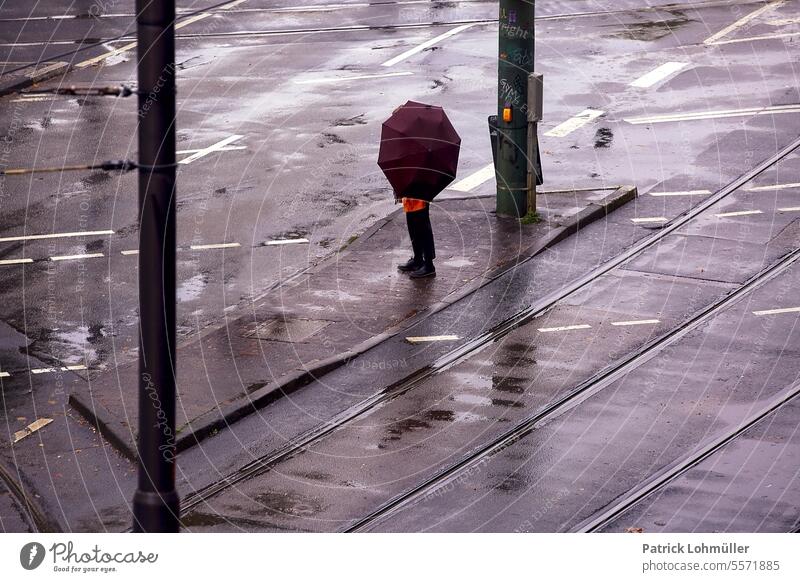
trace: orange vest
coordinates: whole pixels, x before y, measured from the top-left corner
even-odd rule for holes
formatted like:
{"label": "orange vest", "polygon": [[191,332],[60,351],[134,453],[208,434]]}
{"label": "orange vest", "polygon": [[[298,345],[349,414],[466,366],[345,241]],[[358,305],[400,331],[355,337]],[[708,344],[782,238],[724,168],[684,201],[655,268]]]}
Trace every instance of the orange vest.
{"label": "orange vest", "polygon": [[403,208],[404,212],[408,213],[417,211],[425,209],[427,202],[423,200],[421,200],[410,198],[404,197],[402,198]]}

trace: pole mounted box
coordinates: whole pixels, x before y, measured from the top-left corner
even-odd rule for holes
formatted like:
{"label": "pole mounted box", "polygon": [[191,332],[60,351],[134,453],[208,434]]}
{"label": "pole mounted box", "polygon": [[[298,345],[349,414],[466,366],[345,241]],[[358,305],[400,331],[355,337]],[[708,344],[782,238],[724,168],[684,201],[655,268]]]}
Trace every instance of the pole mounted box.
{"label": "pole mounted box", "polygon": [[527,122],[540,122],[543,118],[543,74],[533,72],[528,75],[528,99]]}

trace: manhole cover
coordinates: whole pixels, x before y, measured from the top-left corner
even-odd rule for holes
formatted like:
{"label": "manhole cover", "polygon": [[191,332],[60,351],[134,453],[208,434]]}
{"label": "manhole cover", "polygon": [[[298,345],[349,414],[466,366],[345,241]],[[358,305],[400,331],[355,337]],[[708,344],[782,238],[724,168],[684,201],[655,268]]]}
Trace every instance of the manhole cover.
{"label": "manhole cover", "polygon": [[244,334],[245,337],[284,342],[301,342],[330,325],[330,321],[306,319],[276,319],[266,321],[256,325]]}

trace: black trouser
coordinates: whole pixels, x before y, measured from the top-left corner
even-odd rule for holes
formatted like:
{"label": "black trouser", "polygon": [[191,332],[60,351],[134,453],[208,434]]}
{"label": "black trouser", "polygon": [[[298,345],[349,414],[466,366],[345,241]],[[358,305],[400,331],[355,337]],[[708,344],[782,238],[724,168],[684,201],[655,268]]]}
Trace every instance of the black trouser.
{"label": "black trouser", "polygon": [[406,213],[407,224],[415,260],[417,262],[432,262],[435,257],[434,241],[429,212],[430,206],[428,203],[424,209]]}

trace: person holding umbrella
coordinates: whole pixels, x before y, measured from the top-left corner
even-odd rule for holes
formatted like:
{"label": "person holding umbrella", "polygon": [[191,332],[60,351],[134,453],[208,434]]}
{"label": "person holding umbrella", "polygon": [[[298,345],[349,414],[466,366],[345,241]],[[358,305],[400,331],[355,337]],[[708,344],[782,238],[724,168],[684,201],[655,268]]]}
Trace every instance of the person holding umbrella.
{"label": "person holding umbrella", "polygon": [[409,272],[411,278],[421,278],[435,276],[436,272],[433,262],[435,255],[434,239],[430,219],[430,204],[425,201],[403,196],[402,201],[413,252],[413,256],[405,263],[397,266],[401,272]]}
{"label": "person holding umbrella", "polygon": [[402,201],[414,255],[409,261],[397,267],[402,272],[408,272],[413,279],[435,276],[436,272],[433,262],[435,255],[434,241],[430,218],[430,201],[454,180],[456,173],[461,140],[441,107],[409,101],[395,109],[390,118],[383,123],[378,163],[392,186],[396,200]]}

